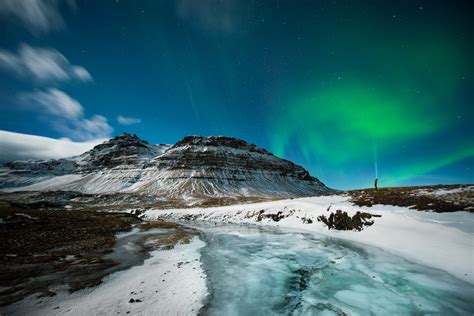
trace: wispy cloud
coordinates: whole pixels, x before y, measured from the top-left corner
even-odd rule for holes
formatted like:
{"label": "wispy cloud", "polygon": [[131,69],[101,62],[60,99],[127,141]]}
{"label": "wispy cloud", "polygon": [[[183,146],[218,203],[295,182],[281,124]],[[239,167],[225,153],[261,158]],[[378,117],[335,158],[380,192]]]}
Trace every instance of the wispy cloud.
{"label": "wispy cloud", "polygon": [[46,90],[39,90],[34,92],[24,93],[19,96],[20,104],[30,110],[40,112],[52,128],[66,136],[78,140],[85,140],[109,137],[113,130],[105,116],[97,115],[87,119],[84,115],[84,109],[80,103],[61,90],[51,88]]}
{"label": "wispy cloud", "polygon": [[52,127],[54,128],[63,134],[76,140],[88,140],[100,138],[109,138],[112,132],[113,132],[113,128],[109,124],[107,118],[101,115],[95,115],[90,118],[82,118],[74,120],[59,120],[52,122]]}
{"label": "wispy cloud", "polygon": [[70,119],[77,119],[83,116],[84,110],[80,103],[62,91],[54,88],[43,91],[38,91],[31,93],[27,93],[20,95],[20,101],[27,106],[40,112],[59,117]]}
{"label": "wispy cloud", "polygon": [[0,158],[0,162],[4,162],[16,160],[41,159],[64,158],[81,154],[97,145],[108,139],[96,139],[84,142],[74,142],[68,139],[57,139],[33,135],[10,132],[0,130]]}
{"label": "wispy cloud", "polygon": [[76,9],[76,4],[74,0],[66,0],[62,1],[54,0],[2,0],[0,3],[0,16],[12,19],[24,25],[31,33],[36,34],[46,33],[55,30],[62,30],[65,26],[64,20],[60,12],[60,6],[62,5],[70,8],[71,9]]}
{"label": "wispy cloud", "polygon": [[32,47],[27,44],[21,44],[16,54],[6,50],[0,49],[0,68],[9,71],[22,78],[32,78],[34,81],[43,83],[60,82],[75,80],[86,82],[93,80],[91,75],[84,67],[71,64],[65,56],[55,49],[51,48],[36,48]]}
{"label": "wispy cloud", "polygon": [[127,117],[120,115],[118,116],[117,117],[117,121],[119,124],[127,126],[130,125],[141,123],[141,119],[137,118],[129,117]]}

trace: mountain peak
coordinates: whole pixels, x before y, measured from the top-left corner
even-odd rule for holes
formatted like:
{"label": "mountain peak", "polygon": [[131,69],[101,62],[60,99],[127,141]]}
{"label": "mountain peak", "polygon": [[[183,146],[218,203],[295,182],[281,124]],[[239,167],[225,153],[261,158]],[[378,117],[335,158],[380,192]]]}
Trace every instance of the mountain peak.
{"label": "mountain peak", "polygon": [[94,147],[83,155],[86,162],[87,169],[98,169],[104,167],[111,168],[120,165],[130,165],[139,163],[162,153],[169,146],[155,145],[151,144],[144,140],[140,139],[137,135],[133,134],[124,133]]}
{"label": "mountain peak", "polygon": [[273,155],[262,148],[238,138],[223,136],[200,136],[192,135],[185,137],[174,145],[173,148],[176,148],[188,145],[191,146],[203,146],[226,147],[230,147],[230,148],[246,150],[253,152],[258,152],[264,154]]}
{"label": "mountain peak", "polygon": [[137,135],[133,134],[124,133],[120,135],[110,139],[92,148],[89,152],[99,152],[105,149],[110,149],[119,150],[123,148],[132,147],[139,147],[146,148],[149,144],[147,141],[140,139]]}
{"label": "mountain peak", "polygon": [[131,134],[124,132],[124,133],[115,137],[109,140],[118,142],[123,141],[138,141],[144,143],[148,143],[147,141],[143,140],[140,138],[135,134]]}

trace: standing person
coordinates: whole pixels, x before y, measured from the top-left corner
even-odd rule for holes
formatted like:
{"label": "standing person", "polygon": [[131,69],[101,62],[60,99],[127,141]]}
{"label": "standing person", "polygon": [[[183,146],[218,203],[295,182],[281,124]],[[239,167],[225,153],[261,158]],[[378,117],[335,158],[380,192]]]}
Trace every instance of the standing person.
{"label": "standing person", "polygon": [[375,188],[375,190],[378,190],[378,178],[375,178],[374,184]]}

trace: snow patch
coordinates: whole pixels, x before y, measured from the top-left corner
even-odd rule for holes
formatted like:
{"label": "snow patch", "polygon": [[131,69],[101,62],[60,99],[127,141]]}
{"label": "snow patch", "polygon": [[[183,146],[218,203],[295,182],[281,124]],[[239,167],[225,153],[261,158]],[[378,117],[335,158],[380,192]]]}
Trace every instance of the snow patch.
{"label": "snow patch", "polygon": [[200,248],[206,246],[204,242],[196,237],[188,244],[180,244],[170,250],[157,250],[150,253],[151,257],[145,261],[142,265],[112,274],[104,279],[103,283],[96,287],[79,291],[69,294],[62,292],[56,296],[49,298],[38,299],[34,295],[7,307],[6,314],[11,313],[22,315],[114,315],[118,314],[145,315],[185,315],[196,314],[203,305],[203,301],[207,294],[206,277],[200,263]]}

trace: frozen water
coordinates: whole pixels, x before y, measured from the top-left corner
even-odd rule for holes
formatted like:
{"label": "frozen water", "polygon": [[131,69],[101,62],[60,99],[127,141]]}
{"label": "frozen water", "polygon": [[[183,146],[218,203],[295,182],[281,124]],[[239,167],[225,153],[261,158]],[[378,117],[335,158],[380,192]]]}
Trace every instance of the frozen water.
{"label": "frozen water", "polygon": [[[174,232],[164,229],[153,229],[143,233],[136,228],[130,232],[119,234],[116,247],[107,257],[122,263],[97,286],[72,293],[60,292],[55,297],[39,298],[34,295],[0,310],[1,315],[61,315],[67,313],[71,315],[124,314],[128,311],[135,315],[191,315],[198,312],[203,315],[424,315],[474,315],[474,286],[458,279],[445,272],[409,262],[386,251],[352,242],[294,230],[242,225],[199,223],[194,222],[192,226],[200,230],[203,241],[196,238],[189,244],[181,244],[170,250],[158,250],[143,254],[142,240],[148,234],[169,234]],[[131,297],[141,299],[139,304],[128,303]]]}
{"label": "frozen water", "polygon": [[315,314],[328,315],[360,315],[375,314],[379,315],[439,313],[453,315],[474,313],[474,287],[441,271],[412,263],[379,249],[330,238],[320,235],[266,228],[227,225],[212,226],[204,225],[197,227],[202,230],[207,246],[202,249],[202,259],[207,278],[210,294],[205,307],[200,312],[206,315],[311,315]]}

